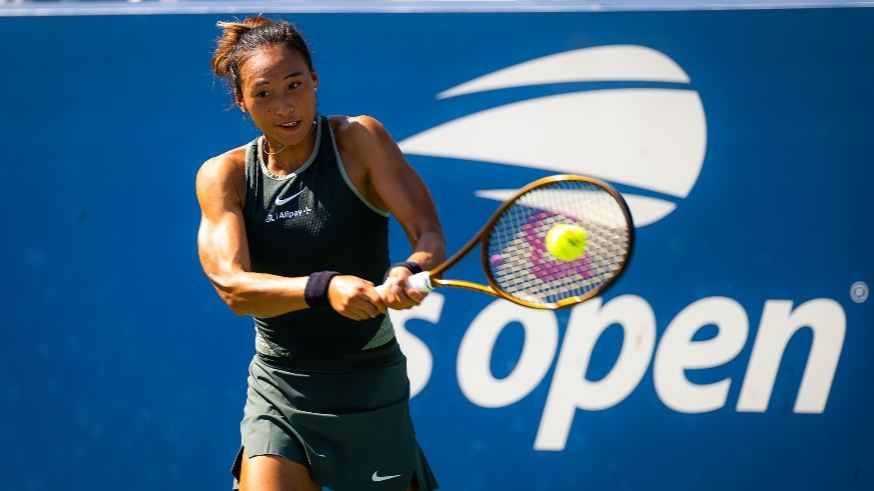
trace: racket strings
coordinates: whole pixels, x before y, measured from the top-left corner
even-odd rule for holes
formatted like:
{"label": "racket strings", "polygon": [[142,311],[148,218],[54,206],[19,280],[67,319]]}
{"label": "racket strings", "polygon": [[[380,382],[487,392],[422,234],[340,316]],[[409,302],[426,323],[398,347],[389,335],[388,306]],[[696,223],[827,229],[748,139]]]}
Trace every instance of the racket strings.
{"label": "racket strings", "polygon": [[[570,298],[588,298],[594,295],[613,277],[620,271],[629,254],[629,225],[622,207],[610,193],[603,188],[587,181],[566,180],[548,183],[527,192],[514,201],[497,220],[487,243],[490,273],[498,287],[509,295],[527,302],[543,305],[555,304]],[[578,258],[568,261],[560,260],[546,249],[546,235],[555,225],[572,224],[581,227],[586,232],[586,247]]]}

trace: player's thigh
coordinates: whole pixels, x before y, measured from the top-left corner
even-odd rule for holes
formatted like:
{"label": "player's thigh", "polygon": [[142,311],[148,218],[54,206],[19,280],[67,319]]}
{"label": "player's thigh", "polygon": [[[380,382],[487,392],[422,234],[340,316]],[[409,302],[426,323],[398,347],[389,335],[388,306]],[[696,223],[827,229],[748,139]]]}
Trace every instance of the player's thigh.
{"label": "player's thigh", "polygon": [[270,455],[264,455],[248,458],[244,450],[241,462],[240,473],[240,491],[322,491],[322,486],[313,479],[308,468],[302,465],[282,457]]}

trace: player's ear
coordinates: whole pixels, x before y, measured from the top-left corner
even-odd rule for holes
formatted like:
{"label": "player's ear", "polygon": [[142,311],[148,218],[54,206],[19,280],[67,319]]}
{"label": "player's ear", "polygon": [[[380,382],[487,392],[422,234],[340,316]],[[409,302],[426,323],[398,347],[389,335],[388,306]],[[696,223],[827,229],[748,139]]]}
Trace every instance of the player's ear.
{"label": "player's ear", "polygon": [[248,112],[243,99],[239,91],[235,91],[234,93],[236,105],[240,108],[242,112],[246,113]]}
{"label": "player's ear", "polygon": [[311,71],[311,77],[313,81],[313,84],[314,90],[318,88],[319,80],[318,76],[315,70],[311,68],[310,73]]}

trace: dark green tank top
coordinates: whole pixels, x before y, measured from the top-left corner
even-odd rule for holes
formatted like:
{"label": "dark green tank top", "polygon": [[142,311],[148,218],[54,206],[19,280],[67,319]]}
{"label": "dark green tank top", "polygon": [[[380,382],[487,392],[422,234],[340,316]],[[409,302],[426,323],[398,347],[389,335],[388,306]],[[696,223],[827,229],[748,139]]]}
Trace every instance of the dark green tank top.
{"label": "dark green tank top", "polygon": [[[285,176],[274,175],[268,170],[262,157],[260,136],[247,147],[246,174],[247,191],[244,214],[252,271],[288,277],[302,277],[318,271],[333,271],[366,279],[378,285],[390,264],[388,245],[388,214],[369,203],[349,179],[341,162],[328,118],[323,116],[318,119],[315,148],[308,161],[293,173]],[[288,357],[322,357],[339,355],[379,346],[393,339],[394,333],[387,315],[364,321],[354,321],[342,316],[328,306],[296,311],[269,318],[255,317],[256,349],[264,355]]]}

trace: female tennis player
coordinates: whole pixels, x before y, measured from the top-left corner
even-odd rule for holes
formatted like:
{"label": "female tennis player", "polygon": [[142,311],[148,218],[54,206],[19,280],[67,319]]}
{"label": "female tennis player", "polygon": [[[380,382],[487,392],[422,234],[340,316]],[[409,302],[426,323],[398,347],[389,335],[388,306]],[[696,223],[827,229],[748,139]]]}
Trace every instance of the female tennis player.
{"label": "female tennis player", "polygon": [[[445,259],[445,240],[430,193],[383,126],[371,117],[324,116],[317,112],[316,92],[319,82],[306,41],[290,23],[255,17],[236,23],[218,23],[223,30],[212,63],[215,74],[228,80],[238,107],[248,115],[264,136],[205,162],[197,175],[196,189],[203,216],[197,240],[203,267],[219,294],[234,313],[254,316],[256,353],[249,370],[247,399],[241,424],[242,444],[232,471],[243,491],[310,491],[328,487],[336,491],[392,491],[437,489],[437,484],[414,433],[408,407],[409,393],[405,356],[399,349],[386,308],[407,309],[419,304],[425,295],[405,285],[408,275],[434,267]],[[390,266],[388,247],[388,215],[393,213],[407,234],[414,253],[405,262]],[[374,284],[387,283],[386,292],[377,293]]]}

